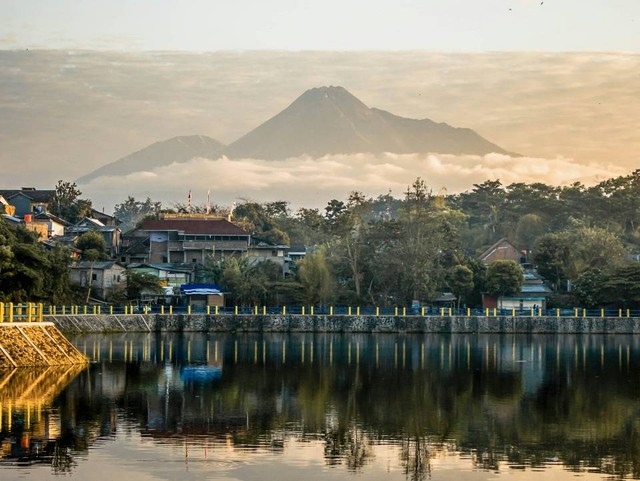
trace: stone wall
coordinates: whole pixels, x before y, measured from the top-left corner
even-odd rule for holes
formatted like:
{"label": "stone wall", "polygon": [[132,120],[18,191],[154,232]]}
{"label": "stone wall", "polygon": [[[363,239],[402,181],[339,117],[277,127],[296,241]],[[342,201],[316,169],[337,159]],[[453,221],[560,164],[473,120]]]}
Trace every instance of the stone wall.
{"label": "stone wall", "polygon": [[45,316],[45,320],[54,322],[63,332],[142,332],[159,331],[266,332],[394,332],[437,333],[601,333],[632,334],[640,333],[640,318],[562,317],[517,317],[503,316],[493,317],[467,316],[449,317],[391,316],[353,316],[249,315],[181,315],[138,314],[134,315],[101,315]]}

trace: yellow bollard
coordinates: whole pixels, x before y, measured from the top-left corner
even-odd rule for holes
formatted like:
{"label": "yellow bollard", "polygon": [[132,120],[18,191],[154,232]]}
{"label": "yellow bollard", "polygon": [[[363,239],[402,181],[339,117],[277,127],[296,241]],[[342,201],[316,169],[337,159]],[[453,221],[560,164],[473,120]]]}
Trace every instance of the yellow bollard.
{"label": "yellow bollard", "polygon": [[128,315],[128,307],[126,304],[124,307],[124,314],[127,315]]}
{"label": "yellow bollard", "polygon": [[515,317],[515,308],[512,308],[512,317]]}
{"label": "yellow bollard", "polygon": [[302,306],[301,314],[304,316],[305,314],[305,306]]}
{"label": "yellow bollard", "polygon": [[165,313],[165,308],[164,303],[163,306],[162,304],[160,308],[161,314],[162,315],[166,314]]}
{"label": "yellow bollard", "polygon": [[149,307],[146,303],[144,306],[144,314],[147,315],[149,311]]}
{"label": "yellow bollard", "polygon": [[282,306],[282,315],[286,315],[286,306]]}
{"label": "yellow bollard", "polygon": [[422,307],[421,308],[421,314],[423,318],[425,315],[425,310],[424,306]]}
{"label": "yellow bollard", "polygon": [[38,307],[38,322],[43,322],[44,306],[42,303],[39,303],[37,307]]}
{"label": "yellow bollard", "polygon": [[314,306],[312,306],[314,305],[310,306],[310,313],[313,317],[314,313]]}
{"label": "yellow bollard", "polygon": [[558,317],[559,319],[560,315],[560,310],[558,307],[556,310],[556,317]]}
{"label": "yellow bollard", "polygon": [[207,315],[210,315],[210,307],[208,304],[206,307],[206,311]]}
{"label": "yellow bollard", "polygon": [[497,308],[494,307],[493,310],[493,316],[496,317],[497,315]]}
{"label": "yellow bollard", "polygon": [[467,316],[470,317],[471,313],[471,309],[469,308],[467,308]]}
{"label": "yellow bollard", "polygon": [[356,309],[356,315],[359,316],[360,316],[360,306],[357,306]]}
{"label": "yellow bollard", "polygon": [[450,318],[452,315],[452,309],[451,306],[448,310],[448,314]]}
{"label": "yellow bollard", "polygon": [[574,310],[574,316],[577,317],[578,317],[578,310],[576,307]]}
{"label": "yellow bollard", "polygon": [[12,323],[14,319],[14,307],[12,302],[9,302],[8,305],[8,322]]}
{"label": "yellow bollard", "polygon": [[376,316],[379,316],[379,307],[376,307]]}
{"label": "yellow bollard", "polygon": [[582,313],[582,317],[586,317],[586,309],[583,308]]}
{"label": "yellow bollard", "polygon": [[66,307],[64,304],[62,307],[62,315],[66,315]]}
{"label": "yellow bollard", "polygon": [[236,304],[235,308],[234,313],[235,311],[235,315],[238,315],[238,307]]}
{"label": "yellow bollard", "polygon": [[333,316],[333,306],[330,306],[330,315]]}
{"label": "yellow bollard", "polygon": [[534,315],[534,311],[533,306],[530,310],[530,316],[533,317]]}
{"label": "yellow bollard", "polygon": [[87,313],[87,307],[85,304],[83,307],[83,314],[86,315]]}
{"label": "yellow bollard", "polygon": [[619,309],[618,313],[618,317],[622,317],[622,309]]}
{"label": "yellow bollard", "polygon": [[257,315],[258,313],[258,307],[256,304],[254,307],[254,314]]}
{"label": "yellow bollard", "polygon": [[352,309],[350,305],[348,308],[348,315],[351,316],[352,314]]}
{"label": "yellow bollard", "polygon": [[189,304],[188,307],[187,312],[190,316],[191,312],[191,305]]}
{"label": "yellow bollard", "polygon": [[111,304],[109,307],[109,314],[112,315],[113,315],[113,307]]}
{"label": "yellow bollard", "polygon": [[169,314],[172,315],[173,313],[173,305],[170,305],[169,308]]}
{"label": "yellow bollard", "polygon": [[266,306],[263,306],[263,315],[266,315]]}
{"label": "yellow bollard", "polygon": [[444,315],[444,308],[440,308],[440,316],[443,317]]}
{"label": "yellow bollard", "polygon": [[0,302],[0,323],[3,322],[4,322],[4,303],[2,302]]}
{"label": "yellow bollard", "polygon": [[485,316],[488,317],[489,317],[489,308],[486,308],[485,311]]}
{"label": "yellow bollard", "polygon": [[629,318],[630,316],[630,311],[628,308],[626,311],[626,317]]}
{"label": "yellow bollard", "polygon": [[395,307],[394,314],[396,316],[398,316],[398,307]]}
{"label": "yellow bollard", "polygon": [[601,317],[605,317],[605,314],[604,309],[601,309]]}
{"label": "yellow bollard", "polygon": [[217,304],[215,307],[215,315],[217,316],[219,313],[219,307]]}
{"label": "yellow bollard", "polygon": [[406,307],[403,307],[402,311],[402,315],[405,316],[406,316]]}
{"label": "yellow bollard", "polygon": [[27,313],[26,320],[27,322],[31,322],[32,318],[32,305],[29,301],[26,306],[26,311],[27,309],[26,315]]}

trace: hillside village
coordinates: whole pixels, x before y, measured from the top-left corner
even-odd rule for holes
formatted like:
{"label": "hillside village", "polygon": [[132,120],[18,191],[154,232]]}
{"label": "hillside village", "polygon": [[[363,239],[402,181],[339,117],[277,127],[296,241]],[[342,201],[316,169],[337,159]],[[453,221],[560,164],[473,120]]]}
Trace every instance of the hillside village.
{"label": "hillside village", "polygon": [[[0,190],[1,227],[11,229],[26,242],[23,231],[41,247],[29,249],[22,268],[18,260],[21,250],[15,250],[13,268],[4,268],[0,294],[4,300],[23,301],[34,297],[48,302],[123,303],[211,306],[238,305],[349,305],[474,307],[512,309],[607,305],[635,306],[640,300],[635,219],[626,214],[634,205],[612,203],[620,196],[609,194],[596,202],[595,193],[617,184],[621,193],[635,188],[637,173],[594,187],[551,188],[542,184],[502,186],[493,180],[475,186],[473,191],[455,196],[433,195],[420,178],[408,189],[404,200],[383,195],[371,200],[354,191],[345,202],[332,199],[324,210],[302,208],[292,216],[285,201],[241,204],[232,211],[180,205],[165,211],[148,199],[144,204],[132,198],[116,206],[116,216],[94,210],[73,184],[60,181],[54,190],[27,188]],[[60,269],[42,282],[36,274],[41,263]],[[593,208],[582,207],[582,214],[573,206],[580,195],[592,200]],[[37,259],[41,250],[56,260]],[[615,224],[630,230],[615,234]],[[598,209],[608,211],[608,216],[598,216]],[[41,289],[48,281],[49,291]]]}

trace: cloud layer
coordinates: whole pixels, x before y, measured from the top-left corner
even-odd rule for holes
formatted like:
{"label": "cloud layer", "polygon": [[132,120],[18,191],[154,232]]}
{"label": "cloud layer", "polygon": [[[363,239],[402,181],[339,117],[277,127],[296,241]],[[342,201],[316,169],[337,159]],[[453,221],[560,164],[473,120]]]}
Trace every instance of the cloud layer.
{"label": "cloud layer", "polygon": [[500,179],[504,184],[541,181],[553,185],[562,185],[578,181],[589,184],[627,172],[622,168],[610,165],[582,165],[566,158],[551,159],[524,157],[513,158],[505,155],[465,156],[431,154],[425,155],[406,155],[388,154],[382,155],[359,154],[326,156],[320,159],[293,158],[282,161],[271,161],[251,159],[231,160],[224,158],[213,160],[197,158],[183,164],[174,164],[149,172],[144,172],[117,177],[101,177],[81,187],[84,193],[94,200],[94,206],[111,211],[114,204],[123,201],[129,194],[142,201],[147,196],[160,201],[166,206],[176,202],[186,203],[187,194],[191,189],[194,204],[203,204],[210,189],[213,204],[229,205],[241,197],[260,201],[289,200],[293,207],[322,207],[332,198],[345,199],[351,191],[358,190],[371,197],[390,192],[396,197],[401,197],[408,186],[418,177],[423,178],[435,193],[444,188],[449,193],[460,192],[489,179]]}
{"label": "cloud layer", "polygon": [[323,85],[342,85],[368,105],[381,108],[405,117],[426,118],[460,127],[468,127],[507,150],[541,158],[569,157],[579,164],[612,164],[630,169],[637,165],[640,148],[640,54],[627,53],[538,53],[330,52],[221,52],[197,54],[164,52],[143,53],[42,51],[0,52],[0,167],[11,172],[11,183],[49,188],[59,179],[71,180],[155,142],[178,135],[205,134],[228,144],[286,107],[306,89]]}

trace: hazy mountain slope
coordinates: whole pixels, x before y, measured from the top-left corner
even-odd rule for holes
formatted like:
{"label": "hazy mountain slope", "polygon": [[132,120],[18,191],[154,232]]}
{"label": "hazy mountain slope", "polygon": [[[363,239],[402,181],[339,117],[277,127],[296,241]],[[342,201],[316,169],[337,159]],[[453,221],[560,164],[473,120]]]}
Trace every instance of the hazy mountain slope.
{"label": "hazy mountain slope", "polygon": [[230,145],[223,151],[228,158],[282,159],[306,154],[315,157],[331,154],[346,153],[379,153],[383,152],[406,153],[421,153],[432,152],[456,154],[486,154],[492,152],[509,153],[500,147],[486,140],[470,129],[452,127],[443,123],[436,123],[428,119],[418,120],[403,118],[382,110],[368,107],[342,87],[322,87],[308,90],[284,110]]}
{"label": "hazy mountain slope", "polygon": [[99,168],[92,172],[77,179],[78,184],[87,183],[97,177],[109,175],[124,175],[141,171],[150,171],[157,167],[169,165],[174,162],[180,163],[186,162],[195,157],[209,158],[213,159],[218,158],[225,146],[216,140],[206,136],[198,135],[191,136],[180,136],[154,143],[140,150]]}

